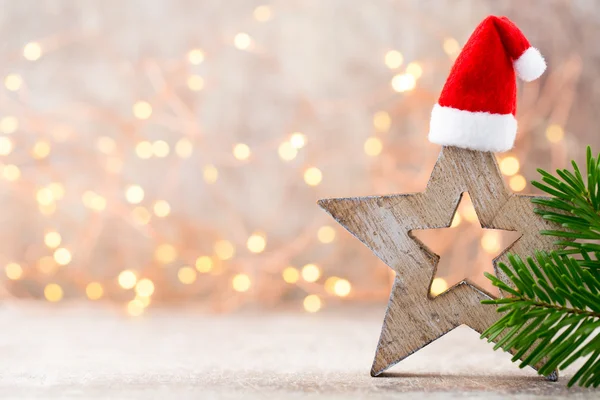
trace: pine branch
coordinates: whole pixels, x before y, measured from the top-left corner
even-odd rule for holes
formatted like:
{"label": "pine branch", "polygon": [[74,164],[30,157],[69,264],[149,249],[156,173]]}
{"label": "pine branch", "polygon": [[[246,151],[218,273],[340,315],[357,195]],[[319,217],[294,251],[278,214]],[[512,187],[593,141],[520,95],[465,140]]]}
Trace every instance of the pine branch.
{"label": "pine branch", "polygon": [[600,247],[600,155],[594,158],[590,147],[588,147],[586,157],[586,170],[584,176],[576,163],[572,161],[573,170],[561,169],[556,171],[557,177],[541,169],[537,169],[542,178],[540,182],[536,181],[532,182],[534,186],[551,195],[551,199],[533,198],[532,202],[543,207],[534,210],[546,220],[552,221],[562,226],[563,230],[547,230],[541,231],[542,234],[555,236],[559,239],[556,244],[565,248],[559,251],[560,254],[581,254],[584,259],[587,255],[587,262],[581,265],[586,268],[594,269],[593,273],[598,277],[600,273],[600,263],[598,255]]}
{"label": "pine branch", "polygon": [[501,318],[484,332],[481,337],[491,341],[499,338],[494,349],[502,348],[506,351],[513,350],[513,362],[523,358],[519,367],[539,365],[538,374],[547,375],[558,369],[564,369],[580,358],[589,357],[586,362],[569,381],[568,386],[575,384],[597,387],[600,383],[600,334],[594,331],[600,328],[600,280],[573,258],[553,252],[549,254],[537,252],[535,259],[527,258],[527,265],[517,256],[509,254],[510,267],[503,263],[499,263],[499,268],[508,276],[514,287],[508,285],[493,275],[485,273],[495,286],[512,295],[511,297],[483,301],[482,303],[499,305],[497,311],[505,314]]}

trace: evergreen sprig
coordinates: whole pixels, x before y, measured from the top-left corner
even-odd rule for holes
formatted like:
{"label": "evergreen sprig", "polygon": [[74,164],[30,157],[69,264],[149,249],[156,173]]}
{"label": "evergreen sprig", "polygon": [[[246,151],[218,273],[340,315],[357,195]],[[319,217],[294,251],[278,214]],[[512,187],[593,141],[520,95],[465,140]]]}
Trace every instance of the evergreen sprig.
{"label": "evergreen sprig", "polygon": [[487,278],[510,297],[483,301],[483,303],[499,305],[498,312],[505,314],[481,335],[489,341],[498,340],[495,349],[511,350],[514,354],[513,361],[521,359],[520,368],[528,365],[539,367],[538,373],[548,375],[557,369],[564,369],[579,359],[587,359],[567,385],[600,386],[600,272],[600,155],[594,157],[588,146],[585,175],[581,171],[576,163],[572,162],[573,170],[556,170],[557,177],[539,168],[542,182],[531,182],[535,186],[552,196],[548,198],[535,198],[531,201],[540,207],[534,210],[545,219],[557,223],[563,229],[543,230],[542,234],[557,237],[558,250],[550,253],[535,252],[535,257],[523,261],[515,255],[508,256],[510,266],[500,262],[499,267],[507,276],[512,286],[487,273]]}
{"label": "evergreen sprig", "polygon": [[[566,169],[556,170],[558,178],[541,169],[537,169],[542,177],[542,182],[533,181],[532,185],[551,195],[551,198],[533,198],[532,203],[542,206],[534,211],[545,219],[561,225],[565,230],[542,230],[542,234],[555,236],[560,239],[555,243],[565,249],[558,251],[562,254],[581,254],[585,259],[585,266],[591,268],[600,268],[599,258],[600,252],[600,201],[600,155],[595,158],[592,154],[591,148],[587,147],[585,179],[577,164],[572,160],[573,172]],[[594,261],[587,259],[593,257]]]}
{"label": "evergreen sprig", "polygon": [[569,387],[578,381],[581,386],[600,386],[600,334],[589,340],[595,329],[600,328],[600,281],[574,259],[554,252],[549,254],[537,252],[535,258],[527,258],[527,266],[518,256],[509,255],[510,267],[503,263],[499,263],[499,267],[510,279],[514,287],[508,285],[493,275],[485,273],[495,286],[513,296],[499,299],[485,300],[481,303],[499,305],[497,311],[505,314],[481,335],[489,341],[499,339],[494,348],[514,351],[513,362],[522,358],[520,368],[542,364],[537,373],[548,376],[556,369],[564,369],[580,358],[590,356],[588,360],[569,381]]}

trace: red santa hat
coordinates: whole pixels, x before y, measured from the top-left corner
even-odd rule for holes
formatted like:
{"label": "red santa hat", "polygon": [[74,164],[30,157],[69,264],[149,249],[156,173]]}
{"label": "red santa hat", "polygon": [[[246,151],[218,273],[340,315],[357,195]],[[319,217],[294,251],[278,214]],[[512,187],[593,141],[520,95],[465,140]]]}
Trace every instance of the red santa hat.
{"label": "red santa hat", "polygon": [[518,27],[506,17],[489,16],[476,28],[456,60],[440,96],[438,103],[434,106],[431,117],[429,140],[434,143],[447,146],[453,146],[482,151],[502,152],[512,148],[517,130],[516,113],[516,83],[515,74],[525,81],[533,81],[543,74],[546,68],[546,64],[540,52],[530,44]]}

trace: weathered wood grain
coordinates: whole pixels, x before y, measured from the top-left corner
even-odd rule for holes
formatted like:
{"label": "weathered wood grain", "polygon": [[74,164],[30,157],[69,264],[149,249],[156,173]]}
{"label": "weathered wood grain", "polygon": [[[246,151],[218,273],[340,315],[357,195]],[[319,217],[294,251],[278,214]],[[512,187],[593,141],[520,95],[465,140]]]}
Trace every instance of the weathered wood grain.
{"label": "weathered wood grain", "polygon": [[318,204],[351,233],[365,244],[378,257],[395,271],[396,275],[371,371],[371,376],[377,376],[396,363],[460,325],[465,324],[480,333],[495,322],[498,317],[494,306],[479,304],[491,295],[465,279],[437,297],[431,297],[430,288],[439,258],[411,235],[411,230],[449,227],[463,192],[469,193],[482,228],[512,230],[521,233],[521,237],[493,261],[497,277],[509,281],[495,265],[500,261],[507,262],[507,251],[526,257],[536,250],[551,250],[554,238],[539,235],[539,230],[550,228],[549,223],[534,213],[530,196],[512,194],[507,189],[493,154],[452,147],[443,147],[424,193],[351,198],[323,199]]}

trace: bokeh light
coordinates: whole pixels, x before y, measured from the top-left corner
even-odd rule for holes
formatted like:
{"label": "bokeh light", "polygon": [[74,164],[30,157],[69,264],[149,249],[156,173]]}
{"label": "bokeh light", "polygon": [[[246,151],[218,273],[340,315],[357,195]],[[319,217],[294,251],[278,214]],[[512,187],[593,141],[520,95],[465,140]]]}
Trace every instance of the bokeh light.
{"label": "bokeh light", "polygon": [[86,287],[86,296],[91,300],[97,300],[99,299],[103,296],[104,292],[103,285],[97,282],[90,282]]}
{"label": "bokeh light", "polygon": [[137,281],[137,277],[136,273],[130,270],[124,270],[119,274],[118,278],[118,282],[120,286],[124,289],[130,289],[134,287],[136,285]]}
{"label": "bokeh light", "polygon": [[319,296],[314,294],[313,294],[306,296],[303,302],[303,304],[304,308],[307,312],[312,313],[318,312],[321,308],[322,306],[322,302]]}
{"label": "bokeh light", "polygon": [[232,282],[232,286],[235,291],[240,292],[245,292],[249,290],[251,286],[251,281],[248,275],[244,274],[238,274],[233,277]]}
{"label": "bokeh light", "polygon": [[300,278],[300,274],[298,270],[296,268],[292,267],[287,267],[283,270],[282,274],[283,280],[287,283],[292,284],[296,283],[299,279]]}
{"label": "bokeh light", "polygon": [[45,286],[44,291],[44,295],[46,299],[50,302],[58,302],[62,299],[64,294],[63,290],[61,286],[55,283],[50,283]]}
{"label": "bokeh light", "polygon": [[403,61],[403,57],[402,55],[399,51],[395,50],[389,50],[385,55],[385,63],[388,68],[392,69],[396,69],[398,68],[402,65]]}
{"label": "bokeh light", "polygon": [[321,170],[315,167],[310,167],[305,170],[304,175],[304,179],[306,183],[310,186],[316,186],[320,184],[322,180],[322,174]]}
{"label": "bokeh light", "polygon": [[391,84],[393,89],[397,92],[406,92],[414,89],[416,85],[416,81],[415,76],[407,73],[405,74],[399,74],[393,77]]}
{"label": "bokeh light", "polygon": [[445,279],[438,277],[437,277],[432,280],[430,291],[432,295],[436,296],[442,293],[448,289],[448,285]]}
{"label": "bokeh light", "polygon": [[316,282],[319,278],[321,276],[321,272],[319,267],[317,265],[313,264],[306,264],[302,269],[301,274],[303,279],[308,282]]}

